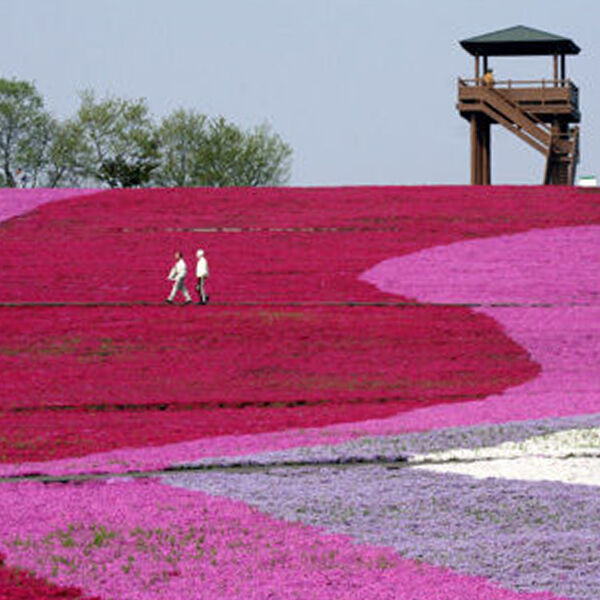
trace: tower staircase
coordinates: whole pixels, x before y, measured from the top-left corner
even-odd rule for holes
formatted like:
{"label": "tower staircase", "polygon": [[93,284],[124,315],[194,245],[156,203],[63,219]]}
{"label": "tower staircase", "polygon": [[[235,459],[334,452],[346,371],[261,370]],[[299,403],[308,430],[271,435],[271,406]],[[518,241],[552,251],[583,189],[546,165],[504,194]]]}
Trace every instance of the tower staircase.
{"label": "tower staircase", "polygon": [[478,111],[488,116],[492,122],[497,122],[522,139],[546,157],[546,165],[543,183],[557,185],[573,185],[575,178],[576,166],[579,159],[579,126],[563,125],[559,123],[549,124],[536,117],[533,112],[524,110],[521,106],[514,102],[500,90],[493,87],[482,86],[478,88],[479,94]]}

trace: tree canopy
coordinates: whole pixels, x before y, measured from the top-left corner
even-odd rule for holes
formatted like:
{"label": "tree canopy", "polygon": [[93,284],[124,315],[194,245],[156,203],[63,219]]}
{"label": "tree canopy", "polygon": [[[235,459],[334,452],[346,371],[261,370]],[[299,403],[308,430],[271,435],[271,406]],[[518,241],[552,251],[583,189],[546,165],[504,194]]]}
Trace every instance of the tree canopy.
{"label": "tree canopy", "polygon": [[0,79],[0,186],[53,187],[80,187],[85,185],[107,187],[129,187],[162,186],[168,187],[205,186],[211,187],[284,185],[289,181],[293,151],[267,123],[245,130],[221,116],[211,117],[192,110],[178,109],[158,122],[151,115],[145,99],[130,100],[109,96],[98,98],[92,89],[81,92],[79,107],[75,115],[62,121],[55,118],[46,110],[43,99],[33,83],[23,81]]}
{"label": "tree canopy", "polygon": [[277,134],[272,133],[267,123],[245,132],[222,117],[213,118],[191,111],[180,109],[164,119],[159,129],[159,143],[164,157],[154,177],[158,184],[168,186],[206,186],[213,187],[283,185],[289,180],[292,150]]}
{"label": "tree canopy", "polygon": [[37,171],[49,144],[52,118],[45,110],[43,100],[33,84],[23,81],[0,79],[0,159],[4,184],[13,187],[17,184],[17,174],[24,169],[33,172]]}

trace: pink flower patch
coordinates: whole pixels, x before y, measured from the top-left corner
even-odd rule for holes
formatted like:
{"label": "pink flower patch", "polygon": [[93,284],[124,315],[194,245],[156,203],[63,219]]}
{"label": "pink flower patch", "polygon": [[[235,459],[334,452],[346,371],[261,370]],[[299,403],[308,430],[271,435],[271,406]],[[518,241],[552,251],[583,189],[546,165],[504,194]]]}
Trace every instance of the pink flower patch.
{"label": "pink flower patch", "polygon": [[4,188],[0,190],[0,223],[15,217],[24,215],[45,204],[62,200],[77,198],[82,198],[89,195],[101,193],[101,190],[89,189],[65,189],[61,188],[49,189],[37,189],[31,190]]}
{"label": "pink flower patch", "polygon": [[186,598],[211,599],[222,597],[235,599],[300,598],[338,599],[373,598],[395,600],[558,600],[550,593],[528,594],[503,589],[480,578],[456,574],[448,570],[401,559],[389,549],[356,544],[347,536],[326,534],[300,524],[279,522],[238,502],[168,487],[153,481],[115,482],[56,487],[33,484],[2,484],[0,498],[4,512],[0,527],[0,550],[10,552],[10,564],[35,571],[62,585],[77,586],[89,593],[107,598],[138,599]]}
{"label": "pink flower patch", "polygon": [[415,298],[422,302],[472,303],[476,312],[490,316],[541,365],[541,374],[533,380],[481,401],[462,406],[424,408],[391,420],[389,424],[412,427],[417,424],[429,428],[593,413],[600,411],[600,378],[597,367],[600,360],[600,289],[598,285],[600,228],[592,226],[532,231],[527,233],[458,243],[426,250],[407,256],[386,260],[363,274],[360,278],[387,292]]}

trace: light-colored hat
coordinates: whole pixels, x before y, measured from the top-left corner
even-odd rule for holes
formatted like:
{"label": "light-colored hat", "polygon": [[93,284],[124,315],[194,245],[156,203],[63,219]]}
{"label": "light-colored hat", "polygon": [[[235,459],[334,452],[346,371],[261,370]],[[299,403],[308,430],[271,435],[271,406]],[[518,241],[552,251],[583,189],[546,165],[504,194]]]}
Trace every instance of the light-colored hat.
{"label": "light-colored hat", "polygon": [[204,255],[204,250],[200,249],[198,249],[196,255],[198,259]]}

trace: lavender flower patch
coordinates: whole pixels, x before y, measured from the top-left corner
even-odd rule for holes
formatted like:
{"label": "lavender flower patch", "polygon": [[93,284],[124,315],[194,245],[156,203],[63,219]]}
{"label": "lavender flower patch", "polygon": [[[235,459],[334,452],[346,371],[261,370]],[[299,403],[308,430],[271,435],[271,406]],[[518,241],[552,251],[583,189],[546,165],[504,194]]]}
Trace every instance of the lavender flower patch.
{"label": "lavender flower patch", "polygon": [[451,568],[465,574],[482,576],[518,591],[547,591],[576,600],[596,600],[600,595],[600,497],[596,488],[556,483],[535,483],[496,479],[475,480],[465,476],[433,473],[405,467],[378,466],[296,467],[266,469],[262,471],[188,474],[166,477],[165,482],[178,486],[242,500],[264,512],[287,521],[299,521],[337,533],[348,534],[360,542],[393,547],[401,556]]}

